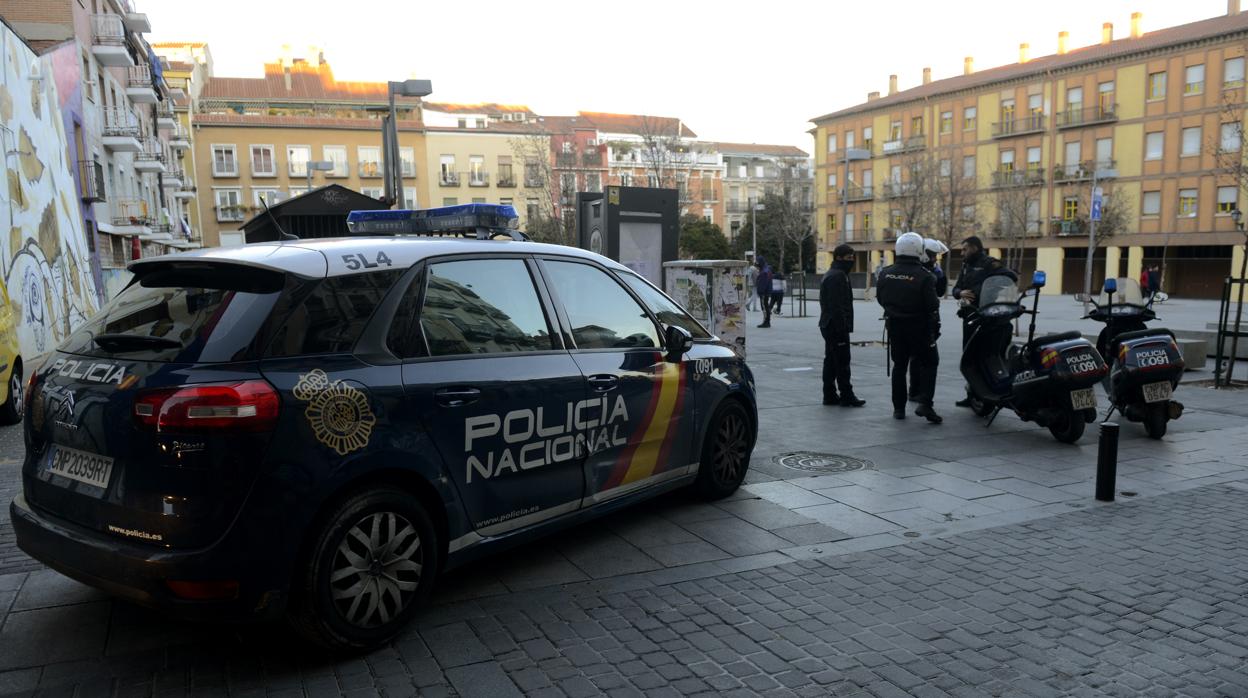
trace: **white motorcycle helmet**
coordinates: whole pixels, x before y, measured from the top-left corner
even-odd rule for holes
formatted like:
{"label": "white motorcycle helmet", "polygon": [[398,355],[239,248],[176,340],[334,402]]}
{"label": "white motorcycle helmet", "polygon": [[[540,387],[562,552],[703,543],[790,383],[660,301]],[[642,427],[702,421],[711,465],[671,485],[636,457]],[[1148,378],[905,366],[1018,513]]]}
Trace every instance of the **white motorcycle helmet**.
{"label": "white motorcycle helmet", "polygon": [[898,237],[895,244],[895,255],[914,257],[922,260],[924,257],[924,240],[922,236],[914,232],[906,232]]}
{"label": "white motorcycle helmet", "polygon": [[936,239],[924,239],[924,254],[921,260],[925,264],[933,262],[936,258],[949,252],[949,248],[942,242]]}

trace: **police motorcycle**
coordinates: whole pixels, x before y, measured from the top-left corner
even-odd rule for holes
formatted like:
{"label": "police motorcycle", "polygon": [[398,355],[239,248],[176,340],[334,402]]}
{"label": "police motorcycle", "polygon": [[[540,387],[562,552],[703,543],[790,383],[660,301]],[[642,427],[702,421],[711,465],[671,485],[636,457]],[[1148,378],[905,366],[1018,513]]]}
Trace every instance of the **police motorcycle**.
{"label": "police motorcycle", "polygon": [[[1036,270],[1030,287],[1020,294],[1014,272],[1006,270],[984,280],[976,305],[965,305],[960,312],[968,321],[971,331],[960,362],[960,369],[969,386],[972,408],[977,415],[989,417],[987,427],[1002,409],[1011,409],[1022,419],[1047,427],[1057,441],[1073,444],[1083,435],[1086,424],[1096,420],[1096,384],[1106,372],[1106,366],[1096,348],[1076,331],[1035,337],[1039,292],[1046,282],[1045,272]],[[1023,315],[1031,315],[1027,341],[1020,346],[1013,344],[1013,321]],[[1032,309],[1025,308],[1024,299],[1033,295]]]}
{"label": "police motorcycle", "polygon": [[1147,322],[1157,319],[1152,307],[1153,299],[1145,301],[1138,282],[1128,278],[1106,278],[1102,294],[1098,300],[1086,294],[1078,294],[1075,299],[1091,304],[1093,308],[1084,318],[1106,323],[1097,340],[1097,350],[1111,362],[1109,372],[1103,383],[1110,405],[1106,420],[1117,410],[1131,422],[1142,422],[1149,437],[1160,440],[1166,432],[1168,421],[1177,419],[1183,414],[1184,406],[1172,398],[1185,368],[1175,337],[1168,328],[1147,328]]}

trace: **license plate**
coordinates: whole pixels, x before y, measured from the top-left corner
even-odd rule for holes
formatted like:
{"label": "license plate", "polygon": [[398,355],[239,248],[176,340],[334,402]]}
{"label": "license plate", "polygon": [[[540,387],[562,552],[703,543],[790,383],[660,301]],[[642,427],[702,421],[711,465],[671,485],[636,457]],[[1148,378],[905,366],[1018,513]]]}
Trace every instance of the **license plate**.
{"label": "license plate", "polygon": [[1091,409],[1095,409],[1097,404],[1095,392],[1095,388],[1087,388],[1089,389],[1075,390],[1070,392],[1072,406],[1074,410]]}
{"label": "license plate", "polygon": [[1163,381],[1144,385],[1142,387],[1143,396],[1146,403],[1153,403],[1171,400],[1173,387],[1169,381]]}
{"label": "license plate", "polygon": [[93,453],[61,446],[53,445],[47,472],[72,480],[104,489],[108,485],[113,464],[112,458]]}

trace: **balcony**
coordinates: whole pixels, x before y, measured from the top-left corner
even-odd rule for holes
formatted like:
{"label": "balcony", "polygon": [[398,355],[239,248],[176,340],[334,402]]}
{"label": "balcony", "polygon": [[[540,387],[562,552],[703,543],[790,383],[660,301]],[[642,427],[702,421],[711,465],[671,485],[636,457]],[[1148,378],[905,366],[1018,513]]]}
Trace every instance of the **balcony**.
{"label": "balcony", "polygon": [[915,188],[913,182],[891,182],[883,185],[882,190],[883,198],[888,199],[900,198],[908,195],[914,192]]}
{"label": "balcony", "polygon": [[870,242],[874,240],[877,231],[870,228],[863,228],[861,229],[850,229],[845,231],[845,242]]}
{"label": "balcony", "polygon": [[178,127],[178,123],[171,105],[167,102],[157,108],[157,126],[159,130],[176,131]]}
{"label": "balcony", "polygon": [[516,181],[513,174],[500,174],[499,178],[496,181],[496,187],[505,188],[516,188]]}
{"label": "balcony", "polygon": [[567,168],[576,167],[578,163],[577,155],[574,153],[558,153],[556,156],[556,167],[563,168]]}
{"label": "balcony", "polygon": [[143,147],[135,154],[133,166],[136,172],[145,173],[154,172],[163,174],[166,170],[165,163],[167,159],[160,142],[152,137],[143,142]]}
{"label": "balcony", "polygon": [[461,178],[459,173],[447,171],[440,172],[439,185],[443,187],[459,187],[461,184]]}
{"label": "balcony", "polygon": [[582,155],[581,161],[583,166],[590,167],[601,167],[603,163],[603,158],[600,152],[594,151],[596,152],[587,152]]}
{"label": "balcony", "polygon": [[129,11],[122,17],[122,21],[126,29],[132,32],[139,33],[149,33],[151,29],[150,21],[145,13]]}
{"label": "balcony", "polygon": [[217,220],[221,222],[240,221],[244,221],[248,208],[241,205],[230,205],[220,206],[215,207]]}
{"label": "balcony", "polygon": [[851,184],[841,190],[841,195],[844,200],[848,202],[852,202],[870,200],[873,198],[873,187],[854,184]]}
{"label": "balcony", "polygon": [[126,43],[126,33],[123,21],[119,15],[111,14],[97,14],[91,16],[92,24],[92,52],[96,59],[101,65],[109,67],[134,67],[136,63]]}
{"label": "balcony", "polygon": [[161,176],[162,186],[167,189],[181,189],[185,174],[183,170],[178,167],[172,166]]}
{"label": "balcony", "polygon": [[184,151],[190,148],[189,136],[184,128],[179,124],[170,136],[169,144],[171,148],[177,151]]}
{"label": "balcony", "polygon": [[83,161],[79,164],[79,177],[81,200],[85,202],[104,202],[106,199],[103,167],[100,163],[92,161]]}
{"label": "balcony", "polygon": [[126,94],[131,101],[137,104],[152,104],[158,101],[150,69],[147,65],[138,65],[129,67]]}
{"label": "balcony", "polygon": [[148,211],[147,202],[139,199],[122,199],[111,203],[111,223],[116,226],[130,226],[146,228],[151,225],[152,219]]}
{"label": "balcony", "polygon": [[524,182],[524,186],[527,188],[539,188],[544,186],[544,179],[539,175],[526,175]]}
{"label": "balcony", "polygon": [[197,188],[192,179],[188,176],[183,176],[180,189],[174,193],[175,198],[185,201],[196,199]]}
{"label": "balcony", "polygon": [[1056,125],[1059,130],[1115,122],[1119,119],[1116,112],[1116,104],[1108,104],[1106,105],[1099,105],[1087,108],[1071,108],[1056,114]]}
{"label": "balcony", "polygon": [[1058,220],[1052,222],[1051,230],[1054,235],[1061,237],[1071,237],[1086,236],[1088,231],[1087,226],[1087,221],[1081,218],[1077,218],[1070,220]]}
{"label": "balcony", "polygon": [[1045,174],[1039,167],[1022,170],[999,170],[992,173],[992,188],[998,188],[1043,186],[1045,182]]}
{"label": "balcony", "polygon": [[1044,132],[1046,125],[1046,117],[1041,114],[1033,114],[1020,119],[997,122],[992,125],[992,138],[1005,138]]}
{"label": "balcony", "polygon": [[886,156],[918,151],[926,149],[926,137],[920,134],[909,138],[893,140],[883,143],[882,148],[882,154]]}
{"label": "balcony", "polygon": [[1112,160],[1105,161],[1085,161],[1081,163],[1055,166],[1053,173],[1053,183],[1057,184],[1090,181],[1093,176],[1093,171],[1112,170],[1116,168],[1116,161]]}
{"label": "balcony", "polygon": [[488,172],[469,172],[468,185],[470,187],[488,187],[490,179]]}

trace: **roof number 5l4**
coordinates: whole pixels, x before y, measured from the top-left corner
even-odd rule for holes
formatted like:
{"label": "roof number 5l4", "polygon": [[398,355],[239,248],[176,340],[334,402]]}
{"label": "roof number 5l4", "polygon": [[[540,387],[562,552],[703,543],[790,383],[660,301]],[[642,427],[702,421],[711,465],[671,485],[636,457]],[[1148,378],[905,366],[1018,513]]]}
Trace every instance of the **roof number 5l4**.
{"label": "roof number 5l4", "polygon": [[363,253],[342,255],[343,262],[348,269],[354,271],[362,269],[373,269],[383,265],[388,267],[392,266],[392,260],[382,251],[378,251],[375,257],[375,261],[369,261],[368,257]]}

